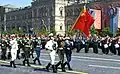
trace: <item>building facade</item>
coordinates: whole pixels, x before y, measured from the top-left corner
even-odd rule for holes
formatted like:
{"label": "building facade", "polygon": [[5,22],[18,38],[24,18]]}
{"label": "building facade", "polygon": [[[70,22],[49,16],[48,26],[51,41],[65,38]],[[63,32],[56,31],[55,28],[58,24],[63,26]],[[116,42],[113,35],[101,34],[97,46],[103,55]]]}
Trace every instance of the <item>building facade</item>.
{"label": "building facade", "polygon": [[0,33],[2,31],[6,31],[7,30],[6,27],[7,25],[6,22],[7,24],[6,19],[7,18],[6,13],[17,10],[19,8],[15,8],[13,5],[7,4],[8,5],[0,6]]}

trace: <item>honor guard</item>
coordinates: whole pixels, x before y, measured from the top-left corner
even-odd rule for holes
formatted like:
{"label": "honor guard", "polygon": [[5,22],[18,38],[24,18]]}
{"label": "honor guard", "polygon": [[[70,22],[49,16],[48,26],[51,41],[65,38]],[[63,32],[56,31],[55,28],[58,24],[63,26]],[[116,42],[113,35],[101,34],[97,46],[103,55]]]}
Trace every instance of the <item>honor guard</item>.
{"label": "honor guard", "polygon": [[67,64],[69,70],[73,70],[72,69],[70,66],[71,57],[72,53],[72,43],[70,42],[70,38],[69,37],[65,37],[65,39],[64,48],[67,61],[64,63],[64,69]]}
{"label": "honor guard", "polygon": [[29,37],[27,35],[24,41],[24,47],[25,47],[23,51],[24,53],[24,57],[23,64],[25,67],[25,62],[27,62],[27,65],[30,66],[29,60],[30,54],[31,45],[31,41]]}
{"label": "honor guard", "polygon": [[103,45],[104,43],[104,49],[103,50],[104,54],[108,54],[109,52],[109,39],[111,38],[107,35],[105,38]]}
{"label": "honor guard", "polygon": [[14,34],[12,36],[11,34],[11,39],[10,43],[11,47],[11,60],[10,64],[11,68],[13,64],[14,68],[16,68],[15,63],[15,62],[17,55],[18,46],[17,41]]}
{"label": "honor guard", "polygon": [[40,37],[37,37],[34,42],[34,46],[37,57],[33,60],[34,64],[36,64],[36,59],[38,62],[40,66],[41,64],[39,59],[40,55],[40,52],[42,48],[41,39]]}
{"label": "honor guard", "polygon": [[6,37],[4,36],[3,35],[1,43],[1,47],[2,51],[1,50],[2,53],[1,58],[2,60],[6,60],[6,58],[7,46]]}
{"label": "honor guard", "polygon": [[96,33],[93,37],[93,52],[97,54],[98,52],[98,36],[97,38]]}
{"label": "honor guard", "polygon": [[50,40],[46,43],[45,48],[49,50],[50,51],[49,55],[50,57],[50,61],[46,67],[46,68],[49,72],[49,68],[52,64],[53,73],[56,73],[57,71],[55,67],[55,62],[56,50],[58,46],[57,42],[54,41],[54,37],[51,37],[54,35],[48,35],[50,36]]}
{"label": "honor guard", "polygon": [[64,65],[64,41],[62,36],[58,35],[57,39],[58,47],[57,52],[59,59],[59,61],[56,65],[56,71],[58,67],[60,64],[61,66],[61,68],[64,73],[65,71],[65,69],[63,63]]}
{"label": "honor guard", "polygon": [[120,36],[118,36],[117,42],[119,45],[118,52],[119,57],[120,55]]}
{"label": "honor guard", "polygon": [[77,50],[76,52],[79,53],[79,51],[80,51],[82,47],[81,48],[82,43],[81,39],[82,41],[82,36],[77,36],[75,39],[75,46]]}

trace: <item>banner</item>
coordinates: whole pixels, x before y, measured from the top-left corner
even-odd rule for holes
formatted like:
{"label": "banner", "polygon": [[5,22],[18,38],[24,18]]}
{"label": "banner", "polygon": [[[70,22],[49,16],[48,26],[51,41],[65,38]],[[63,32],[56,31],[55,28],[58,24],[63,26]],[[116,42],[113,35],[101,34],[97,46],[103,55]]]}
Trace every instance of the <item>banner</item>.
{"label": "banner", "polygon": [[101,29],[101,10],[91,9],[90,10],[91,15],[95,18],[93,19],[95,19],[94,24],[95,29]]}
{"label": "banner", "polygon": [[118,28],[120,28],[120,8],[118,8]]}

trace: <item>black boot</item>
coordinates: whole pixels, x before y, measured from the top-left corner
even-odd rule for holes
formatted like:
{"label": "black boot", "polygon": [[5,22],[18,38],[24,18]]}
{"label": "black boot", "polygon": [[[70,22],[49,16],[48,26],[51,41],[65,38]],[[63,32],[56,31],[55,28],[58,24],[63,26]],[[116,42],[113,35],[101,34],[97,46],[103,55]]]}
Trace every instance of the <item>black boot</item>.
{"label": "black boot", "polygon": [[39,58],[37,58],[39,66],[40,65],[42,65],[40,62]]}
{"label": "black boot", "polygon": [[55,65],[52,65],[53,73],[57,73],[57,70],[55,69]]}
{"label": "black boot", "polygon": [[27,59],[27,65],[30,66],[29,59]]}
{"label": "black boot", "polygon": [[36,63],[37,58],[36,57],[33,61],[35,65]]}
{"label": "black boot", "polygon": [[23,62],[23,66],[25,66],[25,59]]}
{"label": "black boot", "polygon": [[69,63],[67,63],[68,69],[69,70],[74,70],[71,68]]}
{"label": "black boot", "polygon": [[49,66],[50,68],[51,63],[48,63],[47,67],[46,65],[46,70],[49,71]]}
{"label": "black boot", "polygon": [[56,71],[58,67],[61,63],[61,62],[62,61],[60,61],[55,65]]}
{"label": "black boot", "polygon": [[13,67],[16,68],[15,62],[13,60]]}
{"label": "black boot", "polygon": [[13,61],[10,61],[10,67],[12,67],[12,65]]}
{"label": "black boot", "polygon": [[61,63],[61,66],[62,72],[66,72],[65,69],[65,67],[63,63]]}

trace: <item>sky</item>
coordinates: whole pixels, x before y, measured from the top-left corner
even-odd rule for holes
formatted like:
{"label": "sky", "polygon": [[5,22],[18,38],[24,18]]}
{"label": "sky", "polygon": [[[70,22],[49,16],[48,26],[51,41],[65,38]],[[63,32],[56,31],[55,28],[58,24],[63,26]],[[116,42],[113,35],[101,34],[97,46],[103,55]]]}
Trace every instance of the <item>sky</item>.
{"label": "sky", "polygon": [[16,7],[23,7],[31,5],[32,0],[0,0],[0,6],[3,5],[11,4],[12,5]]}

